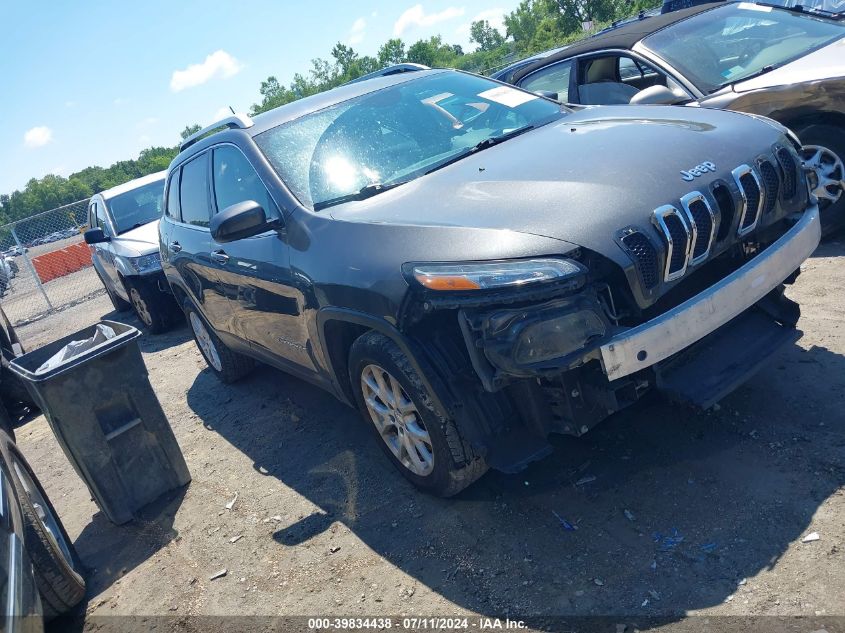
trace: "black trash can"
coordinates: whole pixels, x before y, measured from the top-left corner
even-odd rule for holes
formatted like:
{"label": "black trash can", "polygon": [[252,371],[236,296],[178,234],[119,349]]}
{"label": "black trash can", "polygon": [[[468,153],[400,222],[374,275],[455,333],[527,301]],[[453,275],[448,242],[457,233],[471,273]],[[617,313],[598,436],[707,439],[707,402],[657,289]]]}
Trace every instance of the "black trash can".
{"label": "black trash can", "polygon": [[169,491],[187,484],[191,478],[179,446],[149,380],[138,342],[140,331],[128,324],[103,320],[101,324],[112,329],[115,336],[41,373],[38,369],[69,343],[92,338],[97,332],[97,324],[19,357],[11,363],[12,370],[20,376],[36,403],[40,407],[70,462],[86,484],[99,507],[113,523],[122,524],[131,520],[139,509]]}

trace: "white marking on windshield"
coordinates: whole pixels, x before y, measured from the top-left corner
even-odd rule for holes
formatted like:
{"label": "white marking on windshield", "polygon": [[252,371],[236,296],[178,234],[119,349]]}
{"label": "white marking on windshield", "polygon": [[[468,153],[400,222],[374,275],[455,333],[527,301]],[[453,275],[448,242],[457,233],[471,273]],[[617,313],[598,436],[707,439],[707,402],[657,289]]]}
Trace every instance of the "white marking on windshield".
{"label": "white marking on windshield", "polygon": [[507,86],[500,86],[478,94],[479,97],[513,108],[533,100],[539,99],[539,97]]}

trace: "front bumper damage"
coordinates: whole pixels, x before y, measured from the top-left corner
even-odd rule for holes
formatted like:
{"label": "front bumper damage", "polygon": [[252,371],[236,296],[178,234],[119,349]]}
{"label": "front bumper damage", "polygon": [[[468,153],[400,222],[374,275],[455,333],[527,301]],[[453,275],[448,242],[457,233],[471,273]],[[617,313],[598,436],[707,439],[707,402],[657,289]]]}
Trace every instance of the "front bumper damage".
{"label": "front bumper damage", "polygon": [[821,232],[818,206],[809,207],[796,224],[763,252],[743,266],[714,285],[678,306],[638,326],[616,335],[600,347],[601,361],[605,375],[612,381],[632,374],[669,358],[724,325],[762,299],[792,274],[812,253],[819,244]]}
{"label": "front bumper damage", "polygon": [[[587,285],[570,294],[521,307],[467,308],[459,311],[459,321],[472,364],[485,390],[512,402],[524,430],[537,441],[518,456],[503,446],[502,453],[488,456],[502,470],[513,471],[548,451],[545,437],[551,433],[581,435],[611,414],[637,401],[646,391],[656,388],[676,400],[707,408],[745,381],[783,346],[797,340],[801,334],[795,327],[800,313],[798,306],[783,295],[784,281],[790,281],[820,242],[820,225],[817,205],[810,206],[784,234],[755,256],[696,295],[635,327],[616,327],[601,310],[608,305],[602,292]],[[576,352],[537,363],[521,363],[517,349],[525,332],[535,323],[552,321],[563,315],[587,311],[602,318],[601,328],[595,327],[595,336]],[[508,437],[516,435],[512,424]]]}

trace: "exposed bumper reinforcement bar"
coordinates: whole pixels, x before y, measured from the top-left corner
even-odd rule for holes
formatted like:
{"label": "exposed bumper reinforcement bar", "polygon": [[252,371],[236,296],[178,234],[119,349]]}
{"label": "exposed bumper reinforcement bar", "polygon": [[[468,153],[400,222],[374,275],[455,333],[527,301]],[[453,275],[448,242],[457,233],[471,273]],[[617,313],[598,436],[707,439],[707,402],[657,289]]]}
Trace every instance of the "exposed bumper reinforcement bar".
{"label": "exposed bumper reinforcement bar", "polygon": [[709,288],[662,315],[616,336],[600,348],[602,365],[609,380],[614,380],[651,366],[686,348],[729,321],[760,300],[798,268],[812,253],[819,243],[821,234],[818,207],[814,205],[806,210],[801,218],[791,229],[759,255],[742,267]]}

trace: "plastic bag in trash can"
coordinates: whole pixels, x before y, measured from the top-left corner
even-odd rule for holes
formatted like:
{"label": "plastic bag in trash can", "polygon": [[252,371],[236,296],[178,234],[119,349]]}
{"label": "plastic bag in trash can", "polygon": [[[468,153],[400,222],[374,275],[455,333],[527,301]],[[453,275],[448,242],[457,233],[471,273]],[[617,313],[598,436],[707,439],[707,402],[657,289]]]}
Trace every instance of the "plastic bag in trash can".
{"label": "plastic bag in trash can", "polygon": [[97,324],[94,336],[90,338],[78,341],[72,341],[66,345],[38,368],[35,373],[40,374],[47,372],[59,366],[65,362],[77,356],[94,348],[110,339],[114,338],[116,334],[112,328],[103,324]]}

